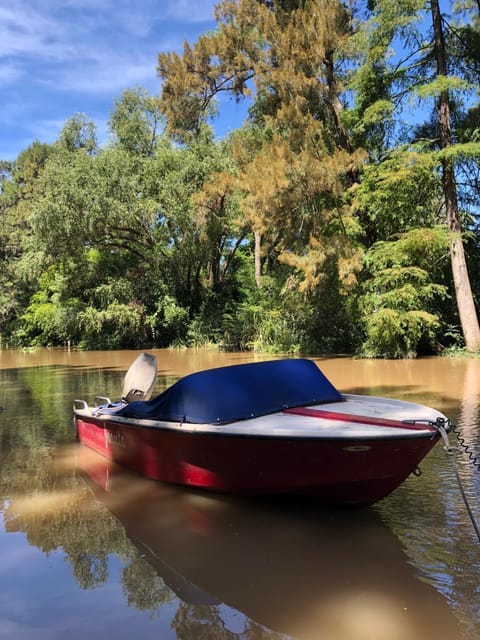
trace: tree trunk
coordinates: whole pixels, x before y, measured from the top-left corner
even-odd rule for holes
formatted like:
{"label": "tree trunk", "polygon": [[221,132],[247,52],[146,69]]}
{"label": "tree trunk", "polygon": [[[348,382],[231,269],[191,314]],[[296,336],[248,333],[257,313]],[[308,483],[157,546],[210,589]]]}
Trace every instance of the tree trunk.
{"label": "tree trunk", "polygon": [[349,153],[353,153],[353,150],[348,131],[343,124],[341,118],[341,114],[343,107],[339,98],[337,84],[334,71],[334,51],[326,52],[326,54],[324,62],[326,70],[326,74],[330,107],[341,148]]}
{"label": "tree trunk", "polygon": [[255,279],[257,287],[261,287],[261,233],[254,231],[255,247],[254,254],[255,266]]}
{"label": "tree trunk", "polygon": [[[450,256],[457,304],[461,326],[467,350],[474,351],[480,347],[480,329],[472,293],[462,238],[462,232],[457,199],[457,188],[452,160],[445,158],[442,162],[442,175],[447,225],[450,232]],[[432,19],[434,32],[434,45],[437,68],[437,76],[447,76],[447,67],[446,52],[442,22],[438,0],[431,0]],[[440,145],[443,150],[451,145],[451,119],[448,92],[443,91],[437,101],[437,107]]]}

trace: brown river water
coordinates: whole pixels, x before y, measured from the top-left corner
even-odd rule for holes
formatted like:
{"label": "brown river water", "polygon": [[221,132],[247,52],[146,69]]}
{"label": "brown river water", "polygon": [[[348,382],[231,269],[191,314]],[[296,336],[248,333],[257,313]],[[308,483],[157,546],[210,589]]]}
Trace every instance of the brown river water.
{"label": "brown river water", "polygon": [[[335,509],[322,507],[313,500],[228,498],[156,483],[107,464],[103,458],[75,442],[71,407],[75,397],[92,401],[97,394],[118,399],[124,373],[139,352],[79,352],[40,350],[33,352],[0,351],[0,512],[0,640],[114,639],[251,640],[478,640],[480,636],[480,543],[474,526],[480,524],[480,473],[463,454],[456,456],[459,477],[471,514],[466,508],[452,462],[439,443],[422,464],[422,476],[409,478],[395,493],[369,509]],[[402,361],[374,361],[345,358],[314,359],[340,391],[389,396],[434,406],[453,420],[476,456],[480,456],[480,360],[438,358]],[[199,350],[156,350],[159,366],[158,393],[181,376],[205,368],[269,358],[252,354],[228,354]]]}

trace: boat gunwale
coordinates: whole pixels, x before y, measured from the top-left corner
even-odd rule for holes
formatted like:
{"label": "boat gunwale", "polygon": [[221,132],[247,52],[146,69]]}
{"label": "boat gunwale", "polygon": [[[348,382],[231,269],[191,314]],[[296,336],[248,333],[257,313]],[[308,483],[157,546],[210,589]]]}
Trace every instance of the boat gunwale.
{"label": "boat gunwale", "polygon": [[[404,432],[399,428],[381,427],[385,431],[368,433],[363,432],[355,434],[347,430],[343,433],[335,432],[316,432],[312,434],[305,430],[296,432],[292,430],[275,433],[272,429],[271,433],[248,430],[242,433],[225,429],[226,425],[181,423],[130,418],[105,414],[96,416],[84,410],[75,410],[75,418],[88,423],[94,423],[98,428],[109,429],[115,427],[170,432],[199,437],[205,436],[226,437],[230,438],[267,439],[274,441],[284,441],[288,440],[297,441],[344,441],[348,442],[405,440],[414,439],[434,439],[441,436],[438,429],[432,425],[426,426],[424,430],[413,430],[406,428]],[[283,412],[269,415],[282,417]],[[372,430],[380,428],[372,424]],[[385,429],[391,429],[386,433]]]}
{"label": "boat gunwale", "polygon": [[[398,426],[368,424],[368,418],[389,418],[388,414],[362,415],[366,419],[363,428],[354,422],[337,421],[349,426],[343,431],[331,426],[322,431],[319,423],[322,421],[331,424],[336,421],[321,417],[302,416],[303,420],[316,422],[317,426],[312,433],[304,427],[297,431],[293,428],[263,426],[257,431],[246,427],[245,432],[238,432],[238,425],[255,421],[275,418],[284,419],[288,414],[280,410],[270,413],[232,422],[204,423],[192,423],[180,420],[171,421],[142,418],[125,417],[111,413],[93,413],[97,407],[90,406],[85,402],[84,408],[74,407],[74,415],[90,422],[94,421],[100,428],[108,428],[109,424],[126,427],[179,432],[192,435],[210,435],[247,438],[307,440],[331,441],[336,440],[381,440],[434,438],[441,434],[434,421],[440,417],[446,421],[448,431],[448,421],[444,415],[437,410],[422,404],[399,399],[355,394],[342,394],[342,399],[338,402],[331,402],[307,406],[321,410],[331,410],[340,405],[342,409],[350,402],[362,404],[372,401],[380,401],[388,405],[415,412],[424,411],[425,417],[402,418],[395,417],[393,421],[405,423],[405,430]],[[425,424],[425,428],[411,429],[412,423]],[[230,425],[235,425],[234,430],[229,430]],[[366,433],[366,429],[371,429],[372,433]],[[352,417],[359,414],[352,413]]]}

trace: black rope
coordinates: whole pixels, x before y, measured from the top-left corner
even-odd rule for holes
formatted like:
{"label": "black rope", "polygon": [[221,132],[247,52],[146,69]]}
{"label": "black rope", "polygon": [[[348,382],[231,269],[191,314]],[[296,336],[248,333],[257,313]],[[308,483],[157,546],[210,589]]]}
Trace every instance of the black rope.
{"label": "black rope", "polygon": [[[457,459],[457,453],[458,449],[449,445],[448,441],[447,430],[442,426],[437,427],[444,440],[445,444],[444,449],[451,461],[454,472],[466,509],[479,542],[480,542],[480,529],[476,521],[475,516],[471,508],[458,470]],[[480,472],[480,462],[478,458],[470,448],[454,424],[450,423],[449,425],[450,429],[456,436],[458,442],[464,453],[468,455],[468,459],[475,468]]]}
{"label": "black rope", "polygon": [[458,469],[457,463],[455,455],[451,455],[452,464],[462,497],[473,527],[477,536],[479,543],[480,541],[480,530],[470,505],[459,474]]}
{"label": "black rope", "polygon": [[458,444],[462,449],[464,454],[468,455],[468,459],[475,468],[480,472],[480,462],[479,458],[475,454],[475,453],[471,448],[469,444],[465,440],[465,439],[455,425],[452,424],[451,430],[455,435],[457,439]]}

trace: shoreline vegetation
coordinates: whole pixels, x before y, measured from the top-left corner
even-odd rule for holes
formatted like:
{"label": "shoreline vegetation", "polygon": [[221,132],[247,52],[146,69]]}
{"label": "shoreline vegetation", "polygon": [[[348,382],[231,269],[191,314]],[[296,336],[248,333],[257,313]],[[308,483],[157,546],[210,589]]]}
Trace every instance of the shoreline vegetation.
{"label": "shoreline vegetation", "polygon": [[[368,356],[361,354],[342,352],[326,352],[280,351],[272,350],[264,351],[255,349],[236,351],[226,349],[221,345],[210,343],[193,346],[181,345],[172,345],[165,347],[159,347],[151,345],[140,345],[126,349],[109,348],[101,347],[94,349],[86,349],[80,346],[66,344],[50,346],[44,346],[40,345],[19,347],[5,346],[0,345],[0,353],[17,352],[23,353],[52,352],[62,352],[92,353],[105,351],[110,352],[135,351],[142,352],[164,350],[175,353],[188,351],[197,354],[216,354],[241,353],[246,354],[250,353],[254,356],[270,356],[274,358],[281,357],[296,357],[312,359],[326,359],[384,360],[393,359],[386,356]],[[470,351],[462,347],[451,347],[443,349],[440,353],[419,355],[415,354],[405,356],[401,359],[433,358],[437,357],[449,359],[480,359],[480,351]]]}
{"label": "shoreline vegetation", "polygon": [[[114,100],[108,142],[98,145],[95,123],[85,114],[72,115],[53,144],[35,141],[13,161],[0,161],[0,347],[69,346],[83,350],[214,346],[223,350],[274,353],[352,354],[361,357],[399,358],[445,354],[480,353],[480,333],[475,305],[480,296],[480,234],[478,212],[480,184],[480,117],[478,87],[480,17],[476,3],[464,3],[460,13],[441,14],[437,0],[427,4],[378,2],[373,9],[357,3],[243,0],[222,1],[216,11],[217,29],[186,45],[182,55],[163,51],[158,57],[159,97],[136,86]],[[214,124],[222,92],[249,103],[247,122],[220,141],[215,135]],[[402,52],[391,58],[393,44]]]}

